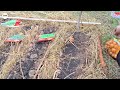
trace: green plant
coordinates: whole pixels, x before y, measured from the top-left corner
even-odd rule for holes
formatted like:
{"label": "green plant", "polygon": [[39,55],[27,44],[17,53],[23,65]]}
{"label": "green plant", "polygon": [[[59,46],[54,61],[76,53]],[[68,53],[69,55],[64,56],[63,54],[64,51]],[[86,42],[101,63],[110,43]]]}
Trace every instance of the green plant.
{"label": "green plant", "polygon": [[116,36],[113,35],[112,37],[112,35],[108,33],[109,34],[104,34],[101,36],[102,44],[105,45],[106,41],[111,40],[109,39],[113,39],[111,38]]}
{"label": "green plant", "polygon": [[118,24],[119,26],[119,19],[112,18],[111,21],[112,27],[114,27],[115,28]]}

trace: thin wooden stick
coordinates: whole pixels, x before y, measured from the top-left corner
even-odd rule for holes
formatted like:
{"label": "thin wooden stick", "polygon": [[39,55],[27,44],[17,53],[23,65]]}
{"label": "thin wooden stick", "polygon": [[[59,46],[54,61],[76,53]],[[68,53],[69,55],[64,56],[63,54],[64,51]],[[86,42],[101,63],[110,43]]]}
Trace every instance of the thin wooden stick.
{"label": "thin wooden stick", "polygon": [[9,74],[7,78],[8,80],[10,78],[11,74]]}
{"label": "thin wooden stick", "polygon": [[[43,60],[41,60],[39,65],[33,78],[33,79],[37,79],[36,78],[38,75],[40,69],[43,65],[45,61],[45,59],[51,49],[52,47],[53,49],[53,45],[54,46],[59,42],[56,42],[51,45],[49,44],[47,49],[42,59]],[[60,33],[62,31],[57,32]],[[56,38],[57,38],[57,37],[56,36]]]}
{"label": "thin wooden stick", "polygon": [[21,59],[20,61],[20,70],[22,74],[22,78],[25,79],[22,68],[21,63]]}
{"label": "thin wooden stick", "polygon": [[71,73],[64,78],[65,79],[69,77],[70,76],[76,72],[73,72]]}
{"label": "thin wooden stick", "polygon": [[79,50],[79,49],[74,43],[70,42],[71,44]]}
{"label": "thin wooden stick", "polygon": [[57,70],[54,72],[53,79],[57,79],[56,74],[59,74],[57,73],[61,71],[59,70]]}
{"label": "thin wooden stick", "polygon": [[[78,21],[65,20],[59,20],[47,19],[34,18],[30,18],[18,17],[10,17],[0,16],[0,18],[6,18],[17,19],[30,20],[36,20],[47,21],[54,22],[58,22],[71,23],[78,23]],[[98,24],[98,25],[102,23],[92,22],[80,22],[80,24]]]}
{"label": "thin wooden stick", "polygon": [[45,52],[44,56],[41,61],[37,69],[33,79],[37,79],[36,78],[38,74],[39,70],[42,66],[45,61],[44,61],[47,55],[51,49],[56,43],[54,44],[50,47],[48,47],[46,52]]}

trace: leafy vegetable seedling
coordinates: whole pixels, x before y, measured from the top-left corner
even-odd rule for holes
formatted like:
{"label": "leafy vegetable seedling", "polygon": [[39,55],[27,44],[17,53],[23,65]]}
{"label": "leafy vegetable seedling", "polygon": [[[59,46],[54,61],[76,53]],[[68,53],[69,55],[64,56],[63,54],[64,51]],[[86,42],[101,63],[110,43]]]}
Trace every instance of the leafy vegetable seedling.
{"label": "leafy vegetable seedling", "polygon": [[38,42],[47,41],[49,41],[54,40],[55,36],[55,34],[53,33],[49,34],[44,34],[39,36]]}
{"label": "leafy vegetable seedling", "polygon": [[12,36],[6,40],[4,41],[7,42],[20,42],[26,37],[23,35],[18,34],[13,36]]}
{"label": "leafy vegetable seedling", "polygon": [[10,20],[8,21],[0,24],[3,26],[10,27],[19,27],[21,22],[20,20]]}
{"label": "leafy vegetable seedling", "polygon": [[[53,33],[49,34],[47,34],[39,35],[38,39],[39,37],[38,42],[46,41],[49,41],[54,40],[55,34]],[[9,38],[6,40],[4,41],[7,42],[21,42],[25,37],[25,35],[17,34],[18,35],[14,35]]]}
{"label": "leafy vegetable seedling", "polygon": [[112,25],[114,28],[119,25],[120,19],[120,11],[113,11],[111,12],[112,20],[111,18],[112,22]]}

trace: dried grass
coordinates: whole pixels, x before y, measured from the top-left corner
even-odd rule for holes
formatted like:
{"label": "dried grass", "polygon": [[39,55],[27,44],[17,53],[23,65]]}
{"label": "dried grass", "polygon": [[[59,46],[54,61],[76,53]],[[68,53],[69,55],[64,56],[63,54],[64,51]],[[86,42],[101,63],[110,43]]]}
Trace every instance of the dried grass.
{"label": "dried grass", "polygon": [[[66,34],[66,32],[71,31],[75,31],[76,29],[76,25],[74,24],[64,23],[46,22],[36,21],[33,23],[37,23],[36,22],[40,24],[40,30],[41,30],[46,27],[52,26],[59,27],[56,33],[56,37],[54,41],[55,42],[53,42],[49,44],[54,46],[49,50],[49,51],[46,58],[44,58],[45,62],[44,62],[42,67],[40,69],[38,73],[38,78],[44,78],[49,79],[56,78],[56,72],[59,68],[59,64],[60,60],[59,55],[62,48],[65,44],[66,39],[68,38]],[[87,63],[85,67],[84,65],[83,72],[83,73],[79,75],[78,79],[82,79],[101,78],[106,78],[106,76],[103,71],[100,67],[99,63],[97,63],[99,59],[98,60],[97,47],[97,39],[96,39],[98,32],[94,32],[97,31],[101,28],[98,27],[97,29],[95,26],[83,26],[83,28],[81,28],[81,31],[88,33],[87,34],[91,36],[91,38],[89,42],[87,43],[91,43],[89,47],[87,48],[86,49],[86,54],[88,54],[91,56],[86,57],[86,61]],[[36,30],[32,30],[31,35],[29,34],[28,38],[27,38],[19,45],[10,50],[10,54],[8,58],[2,67],[0,77],[2,79],[6,78],[6,77],[15,65],[17,61],[18,61],[26,54],[28,49],[31,42],[31,38],[36,34],[37,30],[36,28]],[[36,15],[41,13],[44,14],[45,18],[55,19],[70,20],[77,20],[77,18],[73,17],[68,11],[66,12],[56,12],[58,11],[50,12],[43,12],[45,11],[38,12],[37,11],[35,15],[31,12],[28,12],[26,11],[21,13],[21,11],[16,12],[18,13],[15,12],[17,15],[25,17],[29,17],[34,16]],[[6,38],[13,34],[14,33],[13,29],[12,31],[9,31],[8,35],[6,35],[3,33],[7,33],[7,31],[5,31],[5,28],[0,29],[2,30],[3,34],[1,35],[0,36],[1,42],[0,44],[0,48],[2,48],[5,37]],[[96,19],[92,17],[91,17],[86,13],[82,13],[84,14],[82,17],[82,21],[92,21],[90,22],[96,21]],[[31,21],[29,22],[32,24],[33,24]],[[27,13],[27,16],[26,14]],[[2,36],[3,35],[5,36]]]}
{"label": "dried grass", "polygon": [[31,33],[28,33],[28,35],[23,42],[19,43],[21,44],[16,43],[16,45],[12,48],[11,49],[9,53],[10,53],[5,63],[3,64],[0,73],[1,71],[0,78],[2,79],[6,78],[11,70],[12,70],[16,63],[17,62],[21,59],[20,58],[24,56],[30,46],[31,40],[31,34],[32,32],[32,35],[36,35],[35,34],[36,29],[34,30],[32,30]]}
{"label": "dried grass", "polygon": [[100,65],[101,64],[97,62],[99,62],[98,52],[97,54],[98,50],[97,52],[98,48],[97,46],[98,44],[98,39],[95,37],[97,37],[97,33],[95,33],[95,31],[91,32],[89,35],[91,34],[91,37],[89,43],[91,43],[89,47],[87,49],[87,54],[90,56],[86,57],[88,61],[87,65],[83,68],[83,73],[77,78],[80,79],[100,79],[107,78],[106,75],[105,73],[104,75],[104,72]]}

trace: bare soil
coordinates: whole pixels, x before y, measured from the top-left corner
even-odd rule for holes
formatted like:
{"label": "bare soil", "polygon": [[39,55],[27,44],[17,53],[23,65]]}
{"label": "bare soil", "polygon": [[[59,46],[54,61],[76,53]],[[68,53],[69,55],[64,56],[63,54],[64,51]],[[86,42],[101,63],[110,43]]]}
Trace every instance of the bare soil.
{"label": "bare soil", "polygon": [[[78,68],[82,65],[85,65],[85,57],[86,59],[85,51],[88,46],[89,45],[85,42],[89,41],[89,38],[91,38],[83,33],[79,32],[75,32],[74,37],[75,40],[74,45],[70,43],[67,43],[63,49],[62,54],[60,60],[61,58],[60,67],[61,68],[60,75],[59,73],[57,78],[62,79],[76,79],[78,75],[82,72],[82,71],[83,70]],[[77,47],[79,48],[76,48]]]}

